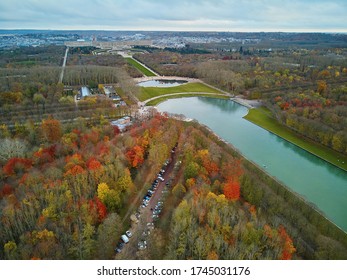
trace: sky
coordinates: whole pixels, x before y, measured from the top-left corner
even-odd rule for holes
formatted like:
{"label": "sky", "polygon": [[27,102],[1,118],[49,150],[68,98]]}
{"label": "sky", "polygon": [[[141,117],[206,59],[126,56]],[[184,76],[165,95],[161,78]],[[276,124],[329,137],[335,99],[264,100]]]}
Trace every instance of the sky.
{"label": "sky", "polygon": [[179,31],[228,31],[253,32],[266,31],[303,32],[347,32],[347,0],[45,0],[44,0],[0,0],[0,29],[44,29],[67,30],[156,30]]}

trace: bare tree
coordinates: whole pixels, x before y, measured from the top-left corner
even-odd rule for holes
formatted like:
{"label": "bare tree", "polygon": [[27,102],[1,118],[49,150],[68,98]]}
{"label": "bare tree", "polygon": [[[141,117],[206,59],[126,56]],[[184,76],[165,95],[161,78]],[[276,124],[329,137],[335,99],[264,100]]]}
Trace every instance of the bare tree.
{"label": "bare tree", "polygon": [[6,161],[14,157],[22,157],[25,153],[27,150],[27,144],[22,140],[18,139],[14,139],[4,138],[0,143],[0,159],[4,161]]}

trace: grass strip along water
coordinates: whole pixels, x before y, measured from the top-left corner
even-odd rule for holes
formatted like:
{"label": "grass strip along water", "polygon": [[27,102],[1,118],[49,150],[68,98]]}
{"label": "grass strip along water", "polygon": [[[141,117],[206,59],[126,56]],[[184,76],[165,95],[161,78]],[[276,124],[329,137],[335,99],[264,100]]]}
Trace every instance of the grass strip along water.
{"label": "grass strip along water", "polygon": [[280,124],[277,120],[272,117],[271,112],[267,109],[263,107],[249,110],[248,114],[244,118],[249,121],[265,129],[286,140],[311,153],[336,166],[346,171],[347,171],[347,156],[346,156],[331,149],[302,136],[286,127]]}
{"label": "grass strip along water", "polygon": [[143,74],[148,77],[156,76],[156,74],[155,74],[151,71],[142,65],[132,58],[128,57],[126,59],[128,63],[136,68]]}

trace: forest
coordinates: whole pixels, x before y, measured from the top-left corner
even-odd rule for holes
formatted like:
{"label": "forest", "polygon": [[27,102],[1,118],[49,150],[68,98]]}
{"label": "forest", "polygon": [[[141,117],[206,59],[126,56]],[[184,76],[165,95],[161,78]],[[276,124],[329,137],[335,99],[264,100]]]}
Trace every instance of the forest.
{"label": "forest", "polygon": [[[102,118],[109,119],[130,114],[131,110],[130,106],[114,108],[112,102],[96,94],[90,98],[81,101],[77,108],[74,99],[82,85],[88,85],[98,93],[98,84],[117,84],[117,91],[129,105],[135,104],[135,96],[138,90],[134,81],[127,71],[129,65],[122,59],[112,56],[101,60],[105,61],[114,58],[115,62],[110,61],[109,64],[99,63],[92,58],[91,65],[85,61],[89,56],[83,54],[83,51],[75,51],[70,54],[65,72],[63,83],[58,82],[64,50],[61,46],[51,47],[26,48],[13,51],[0,51],[0,60],[5,62],[0,69],[0,116],[1,124],[12,130],[23,130],[27,126],[31,126],[52,115],[63,122],[69,122],[79,117],[88,118],[92,121],[98,121]],[[28,60],[36,62],[32,65],[23,62]],[[92,51],[87,49],[88,54]],[[138,71],[133,67],[134,72]],[[17,64],[14,66],[15,60]]]}
{"label": "forest", "polygon": [[1,218],[0,232],[1,258],[10,259],[113,259],[115,255],[114,249],[121,235],[129,225],[130,221],[126,219],[128,210],[138,204],[137,197],[155,177],[156,171],[169,155],[176,142],[178,157],[182,163],[173,180],[171,189],[162,214],[148,240],[148,249],[127,258],[155,259],[347,259],[347,236],[308,206],[242,158],[227,145],[197,123],[183,123],[158,114],[145,121],[137,121],[129,131],[123,134],[107,123],[90,124],[82,119],[78,123],[64,124],[53,118],[46,119],[28,135],[7,134],[1,143]]}

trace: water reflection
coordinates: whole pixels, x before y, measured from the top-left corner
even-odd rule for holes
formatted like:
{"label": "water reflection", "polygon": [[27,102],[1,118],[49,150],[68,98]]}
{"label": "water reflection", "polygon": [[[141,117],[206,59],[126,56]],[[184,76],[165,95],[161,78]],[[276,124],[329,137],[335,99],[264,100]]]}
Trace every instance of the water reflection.
{"label": "water reflection", "polygon": [[[205,103],[215,107],[217,109],[221,111],[228,112],[234,112],[238,110],[240,110],[240,106],[237,103],[233,102],[228,102],[227,100],[223,99],[215,98],[197,97],[197,99],[203,103]],[[236,105],[238,106],[235,106]]]}
{"label": "water reflection", "polygon": [[147,87],[172,87],[181,85],[187,83],[187,81],[185,80],[171,80],[159,79],[155,79],[157,80],[152,80],[138,83],[138,86]]}

